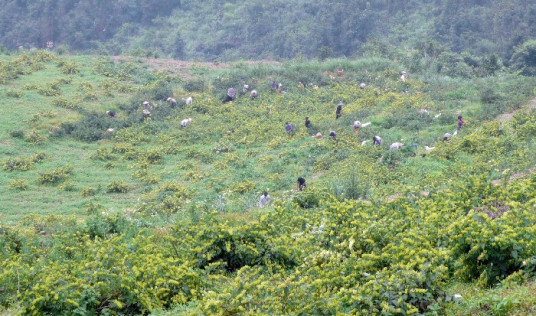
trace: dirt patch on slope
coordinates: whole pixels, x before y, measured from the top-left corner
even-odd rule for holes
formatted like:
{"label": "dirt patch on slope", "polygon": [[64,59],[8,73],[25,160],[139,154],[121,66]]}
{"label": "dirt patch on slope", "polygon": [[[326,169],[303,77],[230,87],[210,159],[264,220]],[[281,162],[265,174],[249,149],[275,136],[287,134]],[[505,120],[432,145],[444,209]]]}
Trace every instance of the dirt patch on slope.
{"label": "dirt patch on slope", "polygon": [[509,113],[506,113],[498,116],[497,119],[498,122],[506,122],[511,120],[515,114],[519,113],[520,112],[529,111],[533,109],[536,109],[536,98],[532,100],[526,105],[521,108]]}

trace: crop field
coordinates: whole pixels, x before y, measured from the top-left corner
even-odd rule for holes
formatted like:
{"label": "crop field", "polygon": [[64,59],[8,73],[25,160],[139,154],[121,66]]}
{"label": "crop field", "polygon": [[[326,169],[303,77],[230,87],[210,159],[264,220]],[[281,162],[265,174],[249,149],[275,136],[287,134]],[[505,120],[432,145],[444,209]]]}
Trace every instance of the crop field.
{"label": "crop field", "polygon": [[[401,81],[402,64],[382,58],[334,59],[321,62],[298,60],[284,63],[240,62],[223,65],[193,63],[186,67],[166,69],[166,63],[147,59],[60,55],[39,51],[0,55],[0,94],[3,100],[0,135],[0,310],[8,314],[245,314],[403,314],[456,315],[493,313],[499,315],[536,313],[536,299],[532,293],[536,271],[536,175],[536,113],[535,109],[536,79],[506,72],[466,78],[416,73]],[[454,133],[459,115],[466,121],[458,134],[443,142],[444,133]],[[245,83],[260,93],[255,100],[240,91]],[[221,103],[230,86],[238,91],[234,101]],[[267,190],[272,202],[259,208],[258,199]],[[295,190],[298,176],[308,180],[304,192]],[[355,120],[370,124],[355,133],[352,126]],[[376,134],[384,139],[380,146],[371,145]],[[338,103],[343,102],[341,117],[336,119],[335,112]],[[404,144],[400,150],[388,149],[396,141]],[[272,80],[283,84],[280,90],[271,89]],[[150,116],[143,113],[145,101],[149,102]],[[183,128],[180,122],[189,117],[193,122]],[[168,96],[177,99],[177,106],[166,102]],[[292,133],[284,131],[287,122],[293,125]],[[305,116],[311,119],[311,127],[304,126]],[[194,101],[187,105],[183,100],[191,95]],[[327,136],[332,129],[337,139]],[[116,118],[105,113],[114,110]]]}

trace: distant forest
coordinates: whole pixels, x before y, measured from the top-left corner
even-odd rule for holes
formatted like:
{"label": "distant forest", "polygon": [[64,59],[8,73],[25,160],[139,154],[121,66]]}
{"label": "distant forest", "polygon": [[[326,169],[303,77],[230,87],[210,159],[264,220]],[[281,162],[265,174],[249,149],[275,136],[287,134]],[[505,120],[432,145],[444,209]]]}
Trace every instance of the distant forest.
{"label": "distant forest", "polygon": [[34,47],[45,48],[47,41],[53,41],[56,46],[74,52],[96,52],[110,54],[127,54],[151,57],[169,57],[194,60],[223,61],[246,59],[321,58],[346,56],[352,57],[371,47],[379,51],[386,47],[419,51],[424,56],[444,51],[482,56],[493,54],[507,64],[511,59],[516,47],[534,38],[536,31],[536,2],[532,0],[368,0],[271,0],[227,1],[213,0],[4,0],[0,12],[0,44],[9,50]]}

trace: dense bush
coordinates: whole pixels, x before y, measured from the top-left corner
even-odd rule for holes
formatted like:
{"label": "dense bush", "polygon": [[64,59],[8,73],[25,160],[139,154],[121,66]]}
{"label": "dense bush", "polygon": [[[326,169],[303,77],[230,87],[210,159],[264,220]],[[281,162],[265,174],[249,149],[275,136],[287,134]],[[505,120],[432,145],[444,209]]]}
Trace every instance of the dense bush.
{"label": "dense bush", "polygon": [[19,170],[24,171],[32,169],[35,163],[41,162],[46,158],[46,154],[42,152],[38,152],[30,157],[26,157],[12,158],[7,160],[2,163],[4,170],[8,171]]}
{"label": "dense bush", "polygon": [[129,189],[129,185],[124,181],[122,180],[120,181],[114,180],[108,184],[107,187],[107,192],[110,193],[127,193]]}
{"label": "dense bush", "polygon": [[71,173],[74,167],[72,166],[67,166],[63,167],[59,167],[51,171],[41,172],[39,174],[39,178],[38,180],[40,184],[57,184],[62,182],[66,180]]}

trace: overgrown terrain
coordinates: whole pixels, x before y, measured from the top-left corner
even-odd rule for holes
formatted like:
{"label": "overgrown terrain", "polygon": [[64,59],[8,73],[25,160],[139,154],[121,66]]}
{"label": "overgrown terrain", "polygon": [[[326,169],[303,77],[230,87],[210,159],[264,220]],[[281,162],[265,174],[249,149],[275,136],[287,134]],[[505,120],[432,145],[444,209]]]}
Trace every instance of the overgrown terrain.
{"label": "overgrown terrain", "polygon": [[[532,289],[536,261],[535,228],[536,178],[532,173],[536,158],[536,112],[526,106],[535,96],[536,79],[507,71],[488,57],[470,59],[416,59],[410,54],[397,61],[376,57],[357,59],[329,59],[323,62],[297,60],[281,63],[232,63],[216,69],[208,64],[196,64],[178,71],[135,58],[119,60],[106,57],[64,56],[42,51],[0,55],[0,92],[4,101],[0,140],[1,163],[0,182],[0,304],[10,313],[47,314],[135,314],[139,313],[250,314],[400,314],[535,313],[535,296],[518,294]],[[260,93],[253,101],[247,92],[229,103],[221,103],[229,87],[240,91],[244,83]],[[443,142],[445,132],[454,133],[458,114],[466,121],[459,134]],[[267,189],[273,200],[265,209],[257,206],[259,195]],[[355,120],[372,123],[355,134],[351,126]],[[308,179],[305,192],[295,191],[298,176]],[[337,103],[344,102],[341,118],[334,119]],[[383,137],[382,146],[371,146],[374,134]],[[400,70],[419,70],[401,81]],[[150,118],[143,114],[143,101],[150,102]],[[402,150],[389,150],[390,143],[403,142]],[[282,82],[282,92],[271,88],[271,81]],[[291,135],[285,132],[286,121],[295,126]],[[179,101],[175,107],[165,101],[170,95]],[[180,127],[184,118],[192,118],[192,125]],[[304,116],[311,118],[312,127],[304,127]],[[330,130],[337,131],[337,141],[327,136]],[[190,96],[195,100],[189,106],[181,99]],[[118,113],[114,119],[106,114],[106,110]],[[321,131],[323,139],[311,137]]]}

